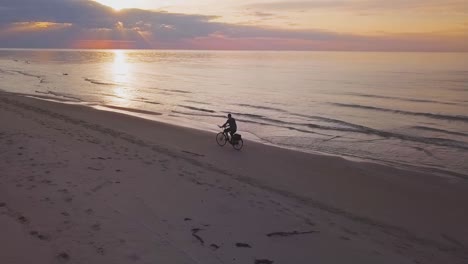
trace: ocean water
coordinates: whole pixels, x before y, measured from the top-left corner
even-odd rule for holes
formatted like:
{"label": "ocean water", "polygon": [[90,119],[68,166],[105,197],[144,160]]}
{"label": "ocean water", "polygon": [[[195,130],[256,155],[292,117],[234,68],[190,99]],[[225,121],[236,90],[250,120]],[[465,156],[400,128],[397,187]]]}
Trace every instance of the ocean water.
{"label": "ocean water", "polygon": [[111,110],[155,120],[216,132],[218,124],[223,124],[227,113],[232,113],[237,120],[240,134],[251,140],[307,152],[322,153],[410,168],[446,175],[468,178],[468,53],[374,53],[344,52],[274,52],[220,51],[144,51],[36,50],[18,50],[0,49],[0,89],[68,103],[78,103],[101,109]]}

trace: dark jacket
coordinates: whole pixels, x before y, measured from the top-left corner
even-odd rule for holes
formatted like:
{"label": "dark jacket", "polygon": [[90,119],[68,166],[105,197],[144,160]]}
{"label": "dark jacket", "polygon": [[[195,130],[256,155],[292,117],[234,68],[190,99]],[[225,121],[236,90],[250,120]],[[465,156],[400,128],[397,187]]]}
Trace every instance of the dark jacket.
{"label": "dark jacket", "polygon": [[232,118],[228,118],[228,119],[224,125],[222,126],[225,127],[226,127],[227,123],[232,130],[237,130],[237,125],[235,119],[231,117]]}

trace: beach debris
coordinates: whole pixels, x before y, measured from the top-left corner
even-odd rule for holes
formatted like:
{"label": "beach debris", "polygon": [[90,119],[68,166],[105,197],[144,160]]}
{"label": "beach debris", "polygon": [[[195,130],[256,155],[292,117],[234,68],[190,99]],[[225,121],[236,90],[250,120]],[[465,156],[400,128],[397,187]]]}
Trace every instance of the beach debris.
{"label": "beach debris", "polygon": [[266,259],[256,259],[255,262],[255,264],[273,264],[274,262],[270,260]]}
{"label": "beach debris", "polygon": [[213,243],[213,244],[210,245],[211,248],[215,250],[219,249],[221,247],[219,246],[218,245]]}
{"label": "beach debris", "polygon": [[192,236],[193,236],[199,241],[200,241],[201,244],[204,245],[204,240],[198,235],[196,234],[200,231],[202,231],[202,229],[198,228],[193,228],[192,231]]}
{"label": "beach debris", "polygon": [[236,243],[236,245],[235,243],[236,247],[245,248],[251,248],[251,246],[249,244],[245,243]]}
{"label": "beach debris", "polygon": [[192,219],[190,218],[184,218],[184,221],[192,221]]}
{"label": "beach debris", "polygon": [[24,224],[28,223],[29,222],[27,218],[23,216],[20,216],[16,219],[19,219],[17,220]]}
{"label": "beach debris", "polygon": [[69,74],[67,73],[63,73],[64,76],[67,76]]}
{"label": "beach debris", "polygon": [[297,231],[287,232],[275,232],[267,234],[268,237],[272,237],[277,236],[286,237],[296,235],[310,234],[314,233],[318,233],[320,231],[316,231],[312,230],[313,231],[307,231],[301,232]]}
{"label": "beach debris", "polygon": [[6,203],[2,202],[0,202],[0,207],[5,207],[6,205]]}
{"label": "beach debris", "polygon": [[57,257],[58,258],[62,260],[66,260],[66,261],[70,259],[70,258],[69,254],[65,252],[62,252],[58,254]]}

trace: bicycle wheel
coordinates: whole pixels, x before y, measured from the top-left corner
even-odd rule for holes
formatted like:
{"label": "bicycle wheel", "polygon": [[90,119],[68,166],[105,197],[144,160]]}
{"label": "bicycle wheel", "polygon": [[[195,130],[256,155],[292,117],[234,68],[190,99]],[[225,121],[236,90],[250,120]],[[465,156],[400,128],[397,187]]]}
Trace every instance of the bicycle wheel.
{"label": "bicycle wheel", "polygon": [[223,132],[221,132],[216,135],[216,141],[219,146],[224,146],[227,142],[227,140]]}
{"label": "bicycle wheel", "polygon": [[243,146],[243,141],[244,140],[240,139],[238,140],[236,141],[238,142],[235,142],[232,144],[233,148],[237,150],[241,150]]}

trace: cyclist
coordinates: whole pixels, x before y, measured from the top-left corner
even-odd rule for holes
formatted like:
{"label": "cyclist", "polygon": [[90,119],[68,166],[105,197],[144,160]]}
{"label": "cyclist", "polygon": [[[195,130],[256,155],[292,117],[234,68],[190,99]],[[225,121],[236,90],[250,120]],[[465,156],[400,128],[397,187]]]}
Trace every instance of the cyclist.
{"label": "cyclist", "polygon": [[220,127],[222,128],[227,128],[225,129],[224,129],[224,133],[227,137],[227,133],[229,132],[231,136],[231,140],[232,138],[232,136],[236,133],[237,129],[237,126],[236,121],[232,116],[231,114],[228,114],[228,118],[226,122],[221,126]]}

